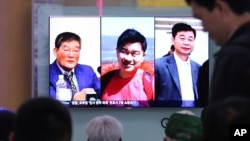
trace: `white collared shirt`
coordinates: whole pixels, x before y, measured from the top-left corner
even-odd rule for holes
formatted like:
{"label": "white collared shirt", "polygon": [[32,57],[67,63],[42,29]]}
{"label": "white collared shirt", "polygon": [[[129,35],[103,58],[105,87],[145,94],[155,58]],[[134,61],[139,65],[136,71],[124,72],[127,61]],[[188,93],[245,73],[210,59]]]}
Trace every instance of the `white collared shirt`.
{"label": "white collared shirt", "polygon": [[[77,92],[79,92],[79,89],[77,79],[73,68],[71,71],[72,73],[73,71],[73,81],[77,89]],[[57,61],[56,60],[57,65],[61,71],[63,75],[64,74],[65,74],[66,71],[59,65]],[[64,75],[64,77],[65,77],[65,76]]]}
{"label": "white collared shirt", "polygon": [[190,101],[190,102],[195,100],[194,95],[193,87],[192,76],[190,60],[189,57],[187,61],[184,61],[179,58],[179,55],[178,57],[175,51],[174,53],[174,57],[176,62],[179,78],[181,92],[182,100],[185,101]]}

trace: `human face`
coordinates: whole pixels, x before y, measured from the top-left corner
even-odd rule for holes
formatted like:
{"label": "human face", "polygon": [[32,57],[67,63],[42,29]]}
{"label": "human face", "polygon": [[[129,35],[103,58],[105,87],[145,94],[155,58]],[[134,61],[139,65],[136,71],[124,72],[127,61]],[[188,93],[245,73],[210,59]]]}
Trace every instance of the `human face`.
{"label": "human face", "polygon": [[66,71],[71,71],[77,65],[80,55],[80,43],[78,41],[74,40],[70,41],[68,41],[62,42],[60,47],[58,48],[54,48],[54,54],[56,57],[58,64]]}
{"label": "human face", "polygon": [[204,30],[209,32],[209,36],[215,41],[217,45],[223,45],[225,42],[228,36],[227,25],[229,24],[223,19],[228,19],[222,14],[221,9],[222,5],[221,3],[223,2],[217,1],[214,8],[212,11],[210,11],[206,8],[197,4],[198,3],[192,2],[191,5],[193,16],[201,20]]}
{"label": "human face", "polygon": [[176,35],[172,40],[172,42],[175,48],[175,52],[179,55],[183,56],[184,54],[184,56],[188,56],[193,50],[195,38],[194,37],[194,33],[191,31],[181,31],[176,34]]}
{"label": "human face", "polygon": [[142,49],[142,47],[141,43],[137,42],[133,43],[128,43],[123,46],[120,50],[117,50],[117,55],[119,67],[121,71],[122,72],[126,72],[131,73],[129,72],[134,72],[139,68],[141,64],[144,60],[144,55],[145,55]]}

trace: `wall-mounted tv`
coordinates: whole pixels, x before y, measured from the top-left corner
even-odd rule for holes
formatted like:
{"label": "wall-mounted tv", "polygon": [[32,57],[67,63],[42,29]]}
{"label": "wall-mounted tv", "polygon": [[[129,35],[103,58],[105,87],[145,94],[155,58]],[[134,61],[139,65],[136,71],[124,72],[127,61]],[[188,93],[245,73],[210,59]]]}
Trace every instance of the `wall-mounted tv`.
{"label": "wall-mounted tv", "polygon": [[[67,17],[50,17],[49,22],[50,59],[49,66],[49,96],[59,100],[70,107],[80,108],[89,107],[109,107],[122,108],[126,107],[139,108],[162,107],[200,107],[197,104],[199,97],[197,86],[198,75],[200,66],[208,59],[208,34],[204,32],[200,21],[189,17],[90,17]],[[176,33],[172,34],[173,25]],[[170,54],[171,46],[173,50]]]}

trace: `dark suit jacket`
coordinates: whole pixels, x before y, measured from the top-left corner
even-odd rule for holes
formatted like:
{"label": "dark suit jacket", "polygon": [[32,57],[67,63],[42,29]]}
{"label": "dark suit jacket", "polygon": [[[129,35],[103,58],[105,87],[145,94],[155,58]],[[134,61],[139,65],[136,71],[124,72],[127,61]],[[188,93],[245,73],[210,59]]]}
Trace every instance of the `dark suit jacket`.
{"label": "dark suit jacket", "polygon": [[[79,90],[82,90],[84,88],[94,88],[97,93],[98,97],[100,94],[100,82],[95,73],[91,67],[87,65],[77,64],[77,65],[74,69],[78,84],[79,88]],[[56,61],[54,61],[50,66],[50,73],[50,96],[54,98],[56,98],[56,83],[58,79],[58,75],[62,74],[61,70],[59,68],[56,63]],[[65,79],[67,82],[68,88],[70,88],[70,83]]]}
{"label": "dark suit jacket", "polygon": [[[182,102],[182,99],[180,87],[179,77],[177,69],[176,61],[175,60],[174,55],[169,55],[171,56],[166,56],[155,60],[155,82],[156,102],[157,100],[156,105],[159,106],[163,106],[176,107],[174,106],[180,107]],[[200,66],[199,64],[191,60],[190,59],[193,84],[193,89],[195,96],[195,100],[199,99],[198,98],[197,85],[197,79]]]}
{"label": "dark suit jacket", "polygon": [[250,21],[240,27],[231,37],[228,41],[220,50],[215,56],[215,61],[213,73],[211,83],[210,95],[210,99],[209,104],[212,104],[219,101],[223,100],[228,97],[233,96],[241,96],[245,97],[250,98]]}
{"label": "dark suit jacket", "polygon": [[198,76],[198,83],[197,87],[199,96],[198,101],[198,106],[201,107],[206,107],[208,103],[209,91],[209,60],[206,60],[202,65],[200,68]]}

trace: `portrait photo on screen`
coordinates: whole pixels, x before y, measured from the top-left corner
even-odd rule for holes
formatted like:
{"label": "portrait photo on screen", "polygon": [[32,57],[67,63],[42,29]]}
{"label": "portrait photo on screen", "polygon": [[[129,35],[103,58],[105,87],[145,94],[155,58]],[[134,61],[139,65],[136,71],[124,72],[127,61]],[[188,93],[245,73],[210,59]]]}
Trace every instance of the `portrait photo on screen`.
{"label": "portrait photo on screen", "polygon": [[[208,76],[209,78],[208,69],[206,75],[207,79],[199,81],[200,69],[203,64],[208,61],[208,38],[209,40],[208,33],[203,31],[203,29],[201,21],[190,17],[155,17],[155,95],[155,106],[160,107],[200,107],[206,105],[200,100],[208,97],[208,85],[209,83]],[[205,89],[206,91],[201,93],[200,90],[201,83],[205,84]]]}
{"label": "portrait photo on screen", "polygon": [[154,50],[154,17],[102,17],[101,20],[101,89],[101,97],[102,102],[106,103],[106,107],[151,107],[151,103],[154,99],[154,57],[155,59]]}
{"label": "portrait photo on screen", "polygon": [[49,22],[50,53],[49,72],[49,88],[49,96],[56,99],[61,100],[63,103],[73,107],[81,106],[84,107],[89,105],[88,101],[93,100],[93,101],[97,100],[100,95],[100,80],[99,82],[100,73],[98,72],[98,68],[100,65],[100,17],[50,17]]}

